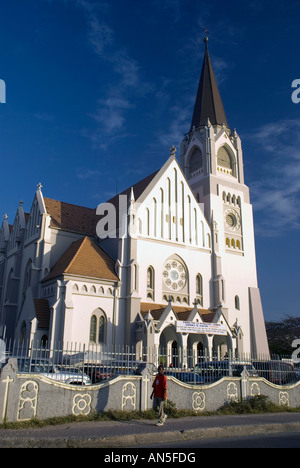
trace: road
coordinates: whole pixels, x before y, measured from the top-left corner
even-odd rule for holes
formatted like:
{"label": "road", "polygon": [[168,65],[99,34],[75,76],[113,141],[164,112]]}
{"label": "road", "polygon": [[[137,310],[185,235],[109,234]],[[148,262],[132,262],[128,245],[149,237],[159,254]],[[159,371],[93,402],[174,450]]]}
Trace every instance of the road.
{"label": "road", "polygon": [[195,440],[172,443],[168,443],[138,446],[132,448],[139,448],[158,449],[177,449],[175,450],[186,449],[215,448],[300,448],[300,432],[283,432],[285,433],[269,434],[243,437],[225,438],[202,440]]}
{"label": "road", "polygon": [[[297,438],[300,439],[300,413],[273,413],[269,414],[262,414],[223,416],[204,416],[175,419],[169,418],[163,427],[156,427],[154,420],[107,421],[79,422],[66,423],[59,426],[47,426],[39,428],[13,429],[0,429],[0,448],[34,447],[45,448],[75,448],[86,447],[109,448],[148,447],[152,444],[156,444],[160,447],[166,447],[170,444],[177,448],[182,444],[189,444],[182,447],[195,447],[195,444],[199,444],[199,448],[223,443],[225,447],[231,443],[235,443],[237,438],[239,443],[248,443],[253,440],[254,447],[260,440],[269,443],[263,434],[268,434],[270,438],[281,443],[281,439],[286,439],[285,444],[297,443]],[[293,443],[289,438],[289,434],[293,434]],[[285,433],[284,437],[274,436]]]}

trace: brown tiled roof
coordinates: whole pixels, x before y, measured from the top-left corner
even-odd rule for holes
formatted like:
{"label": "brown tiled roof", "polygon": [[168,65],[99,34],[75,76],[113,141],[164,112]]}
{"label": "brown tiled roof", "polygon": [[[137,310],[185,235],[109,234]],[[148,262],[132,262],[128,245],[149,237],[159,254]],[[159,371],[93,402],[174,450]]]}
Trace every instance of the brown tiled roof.
{"label": "brown tiled roof", "polygon": [[44,198],[44,201],[47,213],[51,216],[51,221],[50,226],[59,229],[77,232],[88,235],[96,235],[96,225],[100,218],[96,216],[96,209],[93,209],[71,204],[47,198]]}
{"label": "brown tiled roof", "polygon": [[[96,215],[96,208],[94,209],[88,208],[59,201],[44,197],[44,201],[47,213],[51,216],[50,226],[54,228],[81,233],[87,235],[96,235],[96,226],[101,217]],[[133,187],[135,198],[137,200],[150,183],[157,173],[159,171],[156,171],[135,184]],[[129,204],[129,199],[131,190],[131,186],[111,199],[106,202],[111,203],[116,207],[116,213],[117,227],[119,224],[119,195],[127,195]]]}
{"label": "brown tiled roof", "polygon": [[48,276],[43,280],[46,281],[52,278],[60,276],[64,274],[72,274],[78,276],[118,281],[118,278],[115,272],[115,261],[110,257],[99,247],[87,237],[85,237],[72,243],[70,247],[65,252],[51,270]]}
{"label": "brown tiled roof", "polygon": [[49,328],[50,314],[50,310],[48,300],[44,299],[40,299],[34,298],[35,311],[38,322],[38,328]]}
{"label": "brown tiled roof", "polygon": [[[142,317],[145,318],[148,312],[150,312],[154,320],[159,320],[167,305],[162,304],[148,303],[141,303],[140,309]],[[193,308],[189,307],[179,306],[172,306],[172,310],[174,311],[177,320],[183,321],[187,321],[190,314]],[[210,310],[206,309],[198,309],[199,312],[204,323],[205,322],[211,323],[216,313]]]}

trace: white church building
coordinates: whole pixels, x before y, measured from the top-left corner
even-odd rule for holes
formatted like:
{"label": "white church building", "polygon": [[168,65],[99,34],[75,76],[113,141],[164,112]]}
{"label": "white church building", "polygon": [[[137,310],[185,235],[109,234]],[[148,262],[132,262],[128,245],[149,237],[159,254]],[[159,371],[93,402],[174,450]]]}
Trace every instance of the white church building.
{"label": "white church building", "polygon": [[223,357],[227,353],[269,354],[257,276],[253,216],[248,187],[245,185],[241,141],[236,131],[229,128],[210,59],[207,42],[205,38],[205,55],[190,129],[182,141],[178,162],[175,147],[161,168],[96,209],[82,207],[44,197],[39,183],[29,214],[25,211],[21,202],[12,226],[5,215],[0,233],[0,336],[21,342],[39,340],[45,343],[81,343],[86,347],[127,345],[136,347],[138,353],[142,347],[165,348],[170,353],[177,348]]}

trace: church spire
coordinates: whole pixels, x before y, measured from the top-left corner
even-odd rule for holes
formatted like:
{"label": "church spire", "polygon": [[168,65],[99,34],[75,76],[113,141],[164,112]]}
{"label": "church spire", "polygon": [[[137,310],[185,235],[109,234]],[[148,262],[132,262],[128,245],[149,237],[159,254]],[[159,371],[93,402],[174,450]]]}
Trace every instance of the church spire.
{"label": "church spire", "polygon": [[194,110],[191,127],[191,131],[195,127],[203,126],[207,125],[208,118],[212,125],[218,125],[222,126],[224,123],[226,127],[229,127],[227,121],[223,105],[217,84],[210,58],[208,48],[208,37],[205,37],[204,41],[205,45],[205,54],[201,74]]}

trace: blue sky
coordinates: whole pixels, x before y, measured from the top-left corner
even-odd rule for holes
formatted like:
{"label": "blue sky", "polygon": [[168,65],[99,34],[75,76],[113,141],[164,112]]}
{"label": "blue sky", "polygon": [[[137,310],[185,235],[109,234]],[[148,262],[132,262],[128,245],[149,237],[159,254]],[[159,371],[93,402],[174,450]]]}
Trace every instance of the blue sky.
{"label": "blue sky", "polygon": [[0,78],[6,82],[6,104],[0,104],[0,157],[1,162],[0,215],[7,213],[12,224],[20,200],[24,201],[24,209],[29,212],[37,184],[42,182],[44,196],[84,206],[94,207],[162,166],[168,157],[171,144],[179,148],[182,137],[189,130],[203,57],[203,26],[208,27],[210,53],[230,128],[237,128],[243,144],[246,183],[250,186],[251,199],[254,206],[258,275],[266,320],[279,320],[288,315],[300,316],[297,293],[300,285],[299,265],[300,261],[299,235],[300,230],[300,105],[291,101],[293,79],[300,79],[299,53],[300,49],[300,0],[279,1],[259,0],[240,1],[156,0],[11,0],[1,5],[0,24]]}

